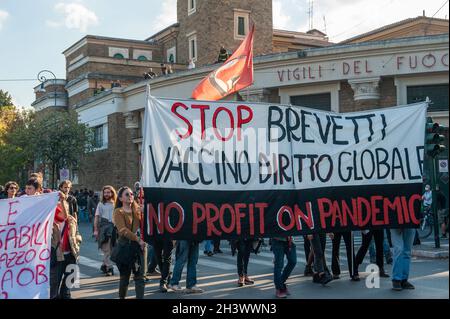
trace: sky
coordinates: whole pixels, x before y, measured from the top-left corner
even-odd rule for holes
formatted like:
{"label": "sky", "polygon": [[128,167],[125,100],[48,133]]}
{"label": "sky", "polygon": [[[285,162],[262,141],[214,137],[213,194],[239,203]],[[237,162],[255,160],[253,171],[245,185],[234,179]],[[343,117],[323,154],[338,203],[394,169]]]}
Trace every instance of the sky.
{"label": "sky", "polygon": [[[58,78],[65,78],[65,61],[62,52],[71,45],[87,34],[142,40],[176,21],[176,0],[4,0],[0,0],[0,89],[10,91],[16,106],[29,107],[34,99],[33,87],[39,84],[36,78],[39,71],[45,69],[53,71]],[[331,41],[338,42],[351,37],[400,20],[421,15],[424,9],[427,16],[433,16],[448,19],[448,0],[315,0],[313,6],[313,27],[327,33]],[[309,0],[273,0],[274,28],[306,32],[309,28],[308,12]]]}

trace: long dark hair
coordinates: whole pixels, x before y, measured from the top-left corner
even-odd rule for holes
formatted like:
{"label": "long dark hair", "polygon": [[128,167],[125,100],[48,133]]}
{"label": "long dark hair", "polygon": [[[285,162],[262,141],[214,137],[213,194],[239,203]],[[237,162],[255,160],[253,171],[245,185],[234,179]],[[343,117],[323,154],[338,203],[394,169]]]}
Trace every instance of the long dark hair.
{"label": "long dark hair", "polygon": [[[120,188],[117,193],[117,197],[115,205],[115,208],[122,208],[123,206],[123,204],[121,200],[120,199],[122,196],[124,191],[129,190],[131,194],[132,193],[133,193],[130,187],[126,186],[124,186]],[[137,203],[135,202],[137,201],[133,201],[132,206],[132,210],[135,212],[139,212],[139,208]]]}
{"label": "long dark hair", "polygon": [[115,190],[113,186],[109,185],[105,185],[102,190],[101,201],[104,205],[106,202],[106,201],[104,197],[104,191],[107,189],[109,189],[112,194],[111,200],[117,205],[117,195]]}

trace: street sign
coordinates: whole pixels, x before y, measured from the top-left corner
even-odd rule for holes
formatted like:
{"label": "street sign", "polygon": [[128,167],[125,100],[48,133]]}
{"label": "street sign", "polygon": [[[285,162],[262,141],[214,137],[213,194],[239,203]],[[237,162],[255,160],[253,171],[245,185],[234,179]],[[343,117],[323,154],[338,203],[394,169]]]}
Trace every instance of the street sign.
{"label": "street sign", "polygon": [[439,160],[439,172],[442,173],[448,173],[448,160]]}

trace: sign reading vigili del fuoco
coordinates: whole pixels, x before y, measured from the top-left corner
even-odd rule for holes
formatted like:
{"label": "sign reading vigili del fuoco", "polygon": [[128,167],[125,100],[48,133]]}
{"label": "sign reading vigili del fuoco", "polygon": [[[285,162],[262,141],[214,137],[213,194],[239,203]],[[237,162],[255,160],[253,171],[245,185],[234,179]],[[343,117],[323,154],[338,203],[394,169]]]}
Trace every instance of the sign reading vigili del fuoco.
{"label": "sign reading vigili del fuoco", "polygon": [[421,194],[426,104],[422,103],[365,112],[339,114],[292,106],[235,102],[212,102],[185,100],[158,99],[150,96],[146,108],[142,160],[145,197],[145,218],[144,227],[147,241],[153,236],[163,236],[174,239],[190,239],[282,236],[304,234],[321,231],[331,232],[347,230],[404,227],[414,227],[418,222]]}
{"label": "sign reading vigili del fuoco", "polygon": [[307,82],[324,81],[342,79],[349,79],[361,77],[383,76],[387,75],[420,73],[425,72],[448,71],[449,63],[449,58],[448,51],[444,50],[436,50],[438,51],[417,52],[406,54],[385,55],[348,59],[341,59],[312,63],[302,63],[279,69],[275,71],[276,80],[281,83],[290,82]]}

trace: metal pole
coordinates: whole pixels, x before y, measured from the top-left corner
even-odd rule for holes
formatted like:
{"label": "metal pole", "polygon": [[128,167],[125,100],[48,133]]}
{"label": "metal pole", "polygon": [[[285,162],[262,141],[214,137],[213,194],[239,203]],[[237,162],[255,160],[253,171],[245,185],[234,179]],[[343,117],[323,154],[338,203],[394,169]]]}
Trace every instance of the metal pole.
{"label": "metal pole", "polygon": [[432,209],[434,224],[434,230],[435,248],[440,248],[439,227],[438,220],[438,216],[436,206],[436,192],[437,178],[436,165],[436,161],[434,157],[432,159],[432,170],[433,168],[432,177]]}
{"label": "metal pole", "polygon": [[57,104],[56,95],[56,76],[52,71],[48,70],[43,70],[38,73],[37,78],[41,83],[45,83],[47,80],[46,76],[43,74],[47,73],[51,74],[53,76],[54,80],[54,104],[55,108]]}

